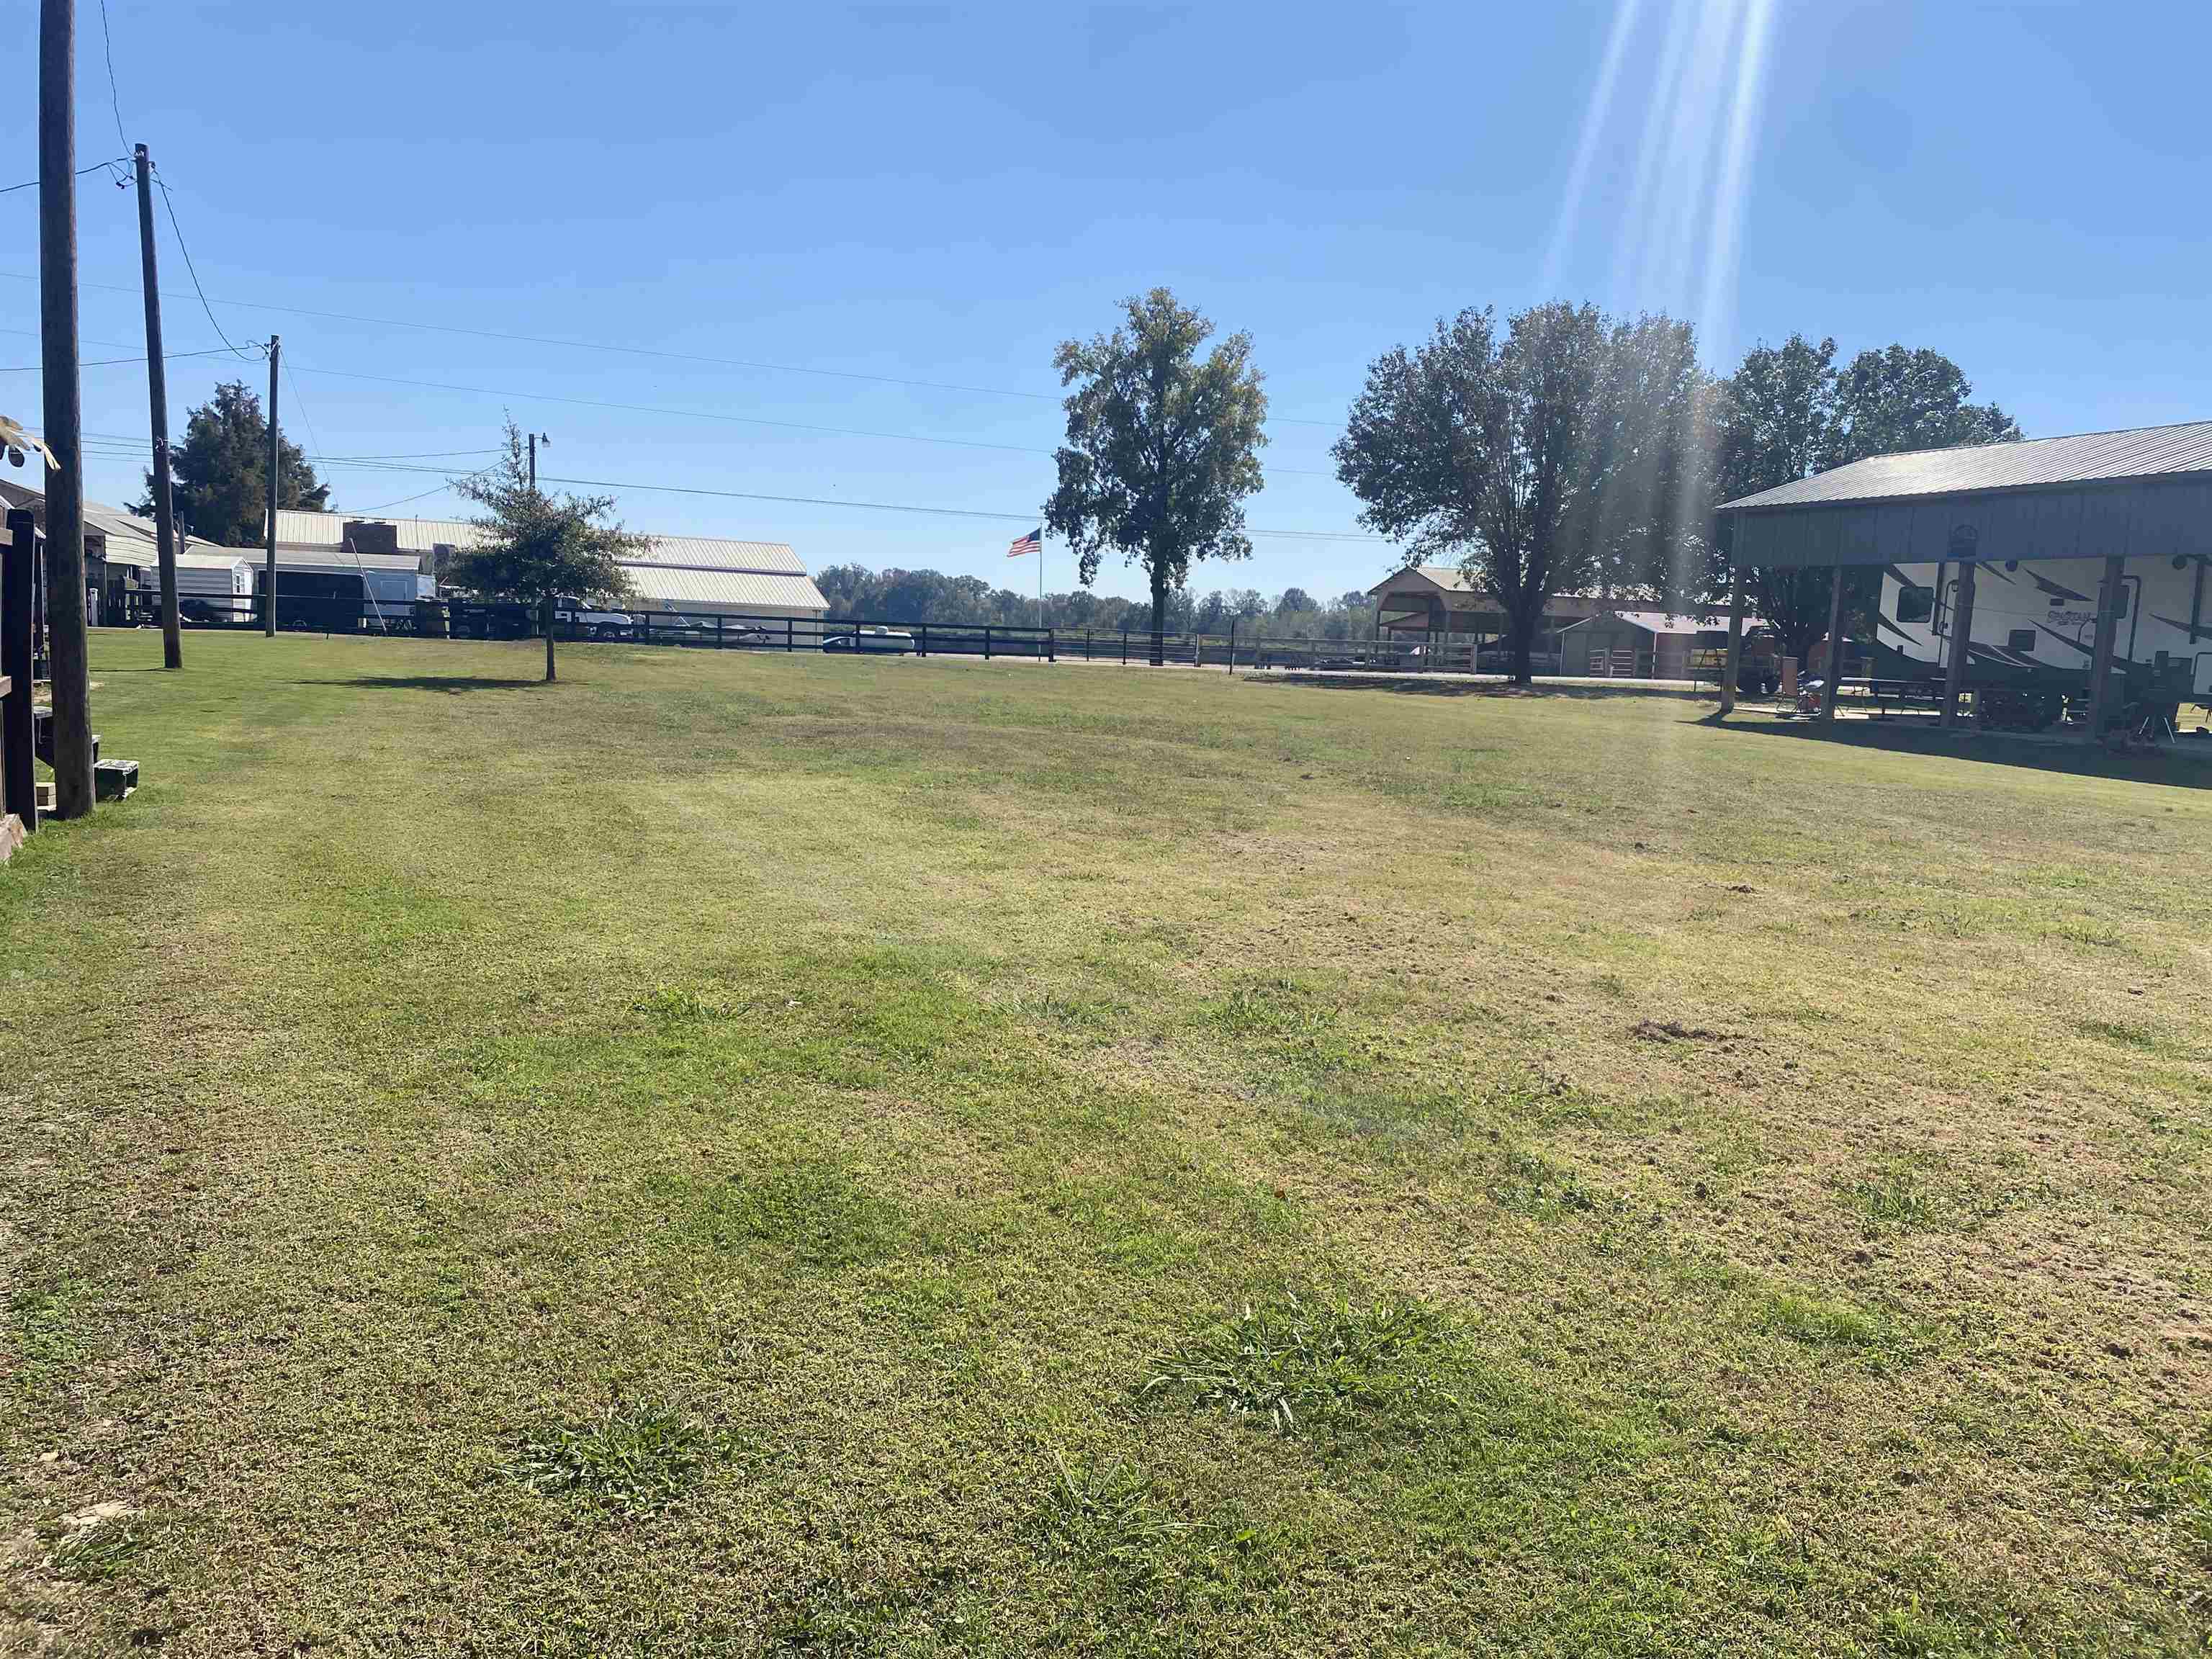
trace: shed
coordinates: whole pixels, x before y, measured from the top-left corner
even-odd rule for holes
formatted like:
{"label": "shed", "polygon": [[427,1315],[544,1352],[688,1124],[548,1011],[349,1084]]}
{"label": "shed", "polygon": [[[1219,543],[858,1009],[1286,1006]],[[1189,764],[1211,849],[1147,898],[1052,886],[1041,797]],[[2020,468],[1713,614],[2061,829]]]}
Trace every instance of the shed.
{"label": "shed", "polygon": [[[1647,610],[1609,611],[1561,629],[1562,673],[1568,676],[1616,676],[1670,679],[1689,679],[1694,654],[1726,646],[1726,619]],[[1747,629],[1765,626],[1757,618],[1746,618]]]}
{"label": "shed", "polygon": [[[1505,633],[1505,618],[1497,601],[1455,566],[1410,564],[1368,591],[1378,603],[1377,627],[1394,635],[1417,634],[1438,640],[1456,635],[1492,639]],[[1599,614],[1601,601],[1583,596],[1556,595],[1547,604],[1544,623],[1532,647],[1540,656],[1553,655],[1560,650],[1559,631],[1568,625]]]}

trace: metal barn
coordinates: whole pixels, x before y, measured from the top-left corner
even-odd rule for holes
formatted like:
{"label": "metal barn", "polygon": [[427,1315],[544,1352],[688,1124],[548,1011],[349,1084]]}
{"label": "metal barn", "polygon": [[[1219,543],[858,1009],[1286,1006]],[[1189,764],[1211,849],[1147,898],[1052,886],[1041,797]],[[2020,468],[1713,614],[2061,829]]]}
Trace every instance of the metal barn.
{"label": "metal barn", "polygon": [[[1978,715],[1996,700],[2038,702],[2094,742],[2116,724],[2157,735],[2182,702],[2212,699],[2212,621],[2206,613],[2207,566],[2212,563],[2212,422],[1876,456],[1723,505],[1720,541],[1733,571],[1729,651],[1735,655],[1742,629],[1742,570],[1753,567],[1818,568],[1832,571],[1829,636],[1840,633],[1846,570],[1881,572],[1873,645],[1878,672],[1927,686],[1945,728],[1957,723],[1962,693],[1972,692]],[[1838,687],[1832,676],[1825,683],[1820,716],[1833,720]],[[1733,671],[1723,678],[1723,708],[1733,707]]]}

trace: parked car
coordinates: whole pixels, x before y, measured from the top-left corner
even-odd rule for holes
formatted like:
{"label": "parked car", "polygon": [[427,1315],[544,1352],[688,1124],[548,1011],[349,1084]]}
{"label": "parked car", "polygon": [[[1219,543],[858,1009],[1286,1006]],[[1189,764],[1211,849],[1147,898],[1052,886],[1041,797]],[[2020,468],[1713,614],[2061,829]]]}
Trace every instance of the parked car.
{"label": "parked car", "polygon": [[628,638],[635,623],[629,613],[592,608],[575,599],[557,601],[555,614],[556,626],[565,627],[589,639]]}
{"label": "parked car", "polygon": [[[1478,654],[1476,666],[1479,672],[1510,672],[1513,668],[1510,648],[1501,642],[1482,647]],[[1530,671],[1534,675],[1556,676],[1561,672],[1561,656],[1556,652],[1531,651]]]}
{"label": "parked car", "polygon": [[908,653],[916,649],[914,635],[908,631],[883,626],[842,627],[836,624],[824,624],[826,631],[822,642],[823,651],[857,650],[866,653]]}

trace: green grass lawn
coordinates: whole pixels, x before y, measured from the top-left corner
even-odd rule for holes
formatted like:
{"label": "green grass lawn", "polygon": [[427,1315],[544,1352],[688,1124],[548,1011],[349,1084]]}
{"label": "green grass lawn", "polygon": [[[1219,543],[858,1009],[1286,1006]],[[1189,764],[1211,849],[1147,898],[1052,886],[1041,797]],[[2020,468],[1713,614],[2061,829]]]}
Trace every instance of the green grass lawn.
{"label": "green grass lawn", "polygon": [[95,635],[96,728],[146,770],[135,799],[40,835],[0,872],[0,1651],[619,1656],[771,1653],[2201,1654],[2212,1626],[2212,772],[2075,776],[1993,744],[1966,758],[1708,723],[1686,701],[1338,692],[1190,672],[573,648],[544,688],[532,646],[190,636],[186,674],[162,675],[154,634]]}

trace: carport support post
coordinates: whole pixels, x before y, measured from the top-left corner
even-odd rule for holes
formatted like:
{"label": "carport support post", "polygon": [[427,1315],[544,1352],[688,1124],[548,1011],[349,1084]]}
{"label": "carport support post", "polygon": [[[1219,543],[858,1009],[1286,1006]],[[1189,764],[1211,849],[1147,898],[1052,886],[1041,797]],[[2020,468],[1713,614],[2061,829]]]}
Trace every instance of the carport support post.
{"label": "carport support post", "polygon": [[1731,566],[1729,624],[1720,696],[1720,713],[1725,716],[1735,709],[1742,635],[1743,611],[1743,580],[1741,568]]}
{"label": "carport support post", "polygon": [[33,706],[33,580],[40,550],[32,513],[15,508],[5,518],[9,541],[0,571],[0,675],[8,678],[9,689],[0,708],[0,750],[4,750],[4,779],[0,779],[0,813],[15,814],[26,833],[35,830],[38,823],[33,763],[34,719]]}
{"label": "carport support post", "polygon": [[1844,577],[1844,568],[1839,564],[1832,568],[1831,595],[1827,630],[1827,659],[1824,678],[1820,719],[1824,722],[1832,722],[1836,710],[1838,684],[1842,665],[1842,642],[1840,637]]}
{"label": "carport support post", "polygon": [[2105,574],[2098,593],[2098,612],[2091,674],[2087,742],[2094,744],[2101,740],[2105,721],[2112,666],[2115,652],[2118,603],[2124,588],[2124,560],[2119,557],[2108,557],[2105,562]]}
{"label": "carport support post", "polygon": [[1953,639],[1946,673],[1943,704],[1939,727],[1947,732],[1955,727],[1960,696],[1964,689],[1972,631],[1977,566],[1972,559],[1961,561],[1952,617]]}

